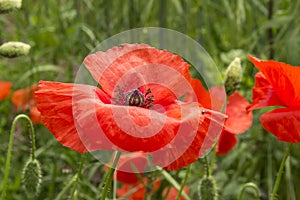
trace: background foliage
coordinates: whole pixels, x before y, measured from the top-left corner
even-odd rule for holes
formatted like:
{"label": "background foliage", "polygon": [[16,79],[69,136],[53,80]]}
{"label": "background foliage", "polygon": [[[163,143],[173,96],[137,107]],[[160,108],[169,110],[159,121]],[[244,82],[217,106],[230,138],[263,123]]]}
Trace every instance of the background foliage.
{"label": "background foliage", "polygon": [[[244,74],[240,91],[251,101],[251,89],[256,71],[246,58],[248,53],[263,59],[271,58],[294,65],[300,65],[300,25],[299,21],[300,11],[300,0],[284,0],[280,1],[268,0],[224,0],[220,1],[200,0],[153,0],[145,1],[135,0],[113,1],[99,0],[60,0],[52,1],[24,0],[22,10],[0,16],[0,36],[1,42],[10,41],[24,41],[32,46],[29,56],[12,59],[0,58],[0,80],[5,80],[13,82],[13,91],[37,83],[40,79],[65,82],[72,82],[74,77],[85,56],[100,42],[113,35],[128,29],[149,26],[170,28],[188,35],[200,43],[213,58],[220,71],[224,72],[226,67],[235,56],[241,56],[243,64]],[[276,174],[283,156],[286,144],[277,141],[273,136],[262,129],[258,119],[263,110],[254,112],[253,126],[244,134],[239,136],[240,142],[230,154],[217,158],[214,175],[219,188],[220,199],[236,199],[242,185],[248,182],[254,182],[260,187],[262,195],[260,199],[266,199],[272,189]],[[76,171],[80,158],[79,154],[61,146],[42,125],[36,125],[37,135],[38,158],[42,164],[43,176],[42,190],[38,199],[53,199]],[[10,171],[9,199],[24,199],[24,191],[21,186],[21,171],[27,159],[30,146],[26,126],[20,124],[16,134],[11,172]],[[300,197],[299,185],[300,181],[300,147],[296,143],[292,150],[292,155],[287,163],[285,176],[281,183],[278,199],[294,200]],[[98,194],[98,184],[103,172],[102,167],[89,155],[83,169],[85,177],[76,188],[81,199],[94,199]],[[17,114],[8,98],[0,103],[0,166],[4,165],[10,128],[13,117]],[[193,176],[188,182],[192,196],[196,199],[198,182],[203,174],[203,161],[201,160],[192,167]],[[251,189],[243,198],[253,199]],[[0,184],[4,170],[0,167]],[[180,172],[177,177],[180,181]]]}

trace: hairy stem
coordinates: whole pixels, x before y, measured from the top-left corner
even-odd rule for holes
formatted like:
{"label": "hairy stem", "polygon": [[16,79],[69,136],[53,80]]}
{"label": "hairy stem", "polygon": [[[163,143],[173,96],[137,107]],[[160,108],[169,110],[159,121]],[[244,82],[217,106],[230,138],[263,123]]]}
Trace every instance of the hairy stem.
{"label": "hairy stem", "polygon": [[276,196],[280,183],[283,172],[284,167],[287,159],[289,156],[291,149],[292,143],[289,143],[289,144],[286,151],[285,155],[281,163],[279,170],[278,170],[276,179],[275,184],[273,188],[273,191],[270,198],[271,200],[275,200],[276,198]]}
{"label": "hairy stem", "polygon": [[12,123],[12,126],[10,132],[10,136],[8,145],[8,149],[6,159],[4,174],[2,190],[1,200],[4,200],[6,197],[6,193],[8,180],[10,165],[11,156],[12,152],[13,142],[14,138],[15,130],[16,125],[20,118],[21,119],[26,119],[29,125],[31,137],[32,150],[31,151],[32,160],[36,159],[35,158],[35,136],[32,122],[28,116],[24,114],[19,114],[21,115],[16,116]]}

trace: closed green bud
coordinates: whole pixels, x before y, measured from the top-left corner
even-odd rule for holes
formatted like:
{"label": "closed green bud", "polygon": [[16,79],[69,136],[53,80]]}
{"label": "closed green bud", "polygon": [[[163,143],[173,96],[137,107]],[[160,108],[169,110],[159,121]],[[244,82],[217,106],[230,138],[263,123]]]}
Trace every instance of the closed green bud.
{"label": "closed green bud", "polygon": [[8,13],[16,9],[17,9],[21,8],[22,2],[22,0],[0,0],[0,14]]}
{"label": "closed green bud", "polygon": [[230,64],[227,69],[225,73],[225,84],[224,82],[226,93],[227,95],[231,95],[235,90],[237,90],[240,84],[242,77],[242,71],[241,62],[240,58],[236,57]]}
{"label": "closed green bud", "polygon": [[30,159],[25,165],[23,171],[23,175],[22,180],[23,178],[23,184],[27,195],[30,197],[36,196],[39,192],[42,179],[40,163],[35,158],[34,160]]}
{"label": "closed green bud", "polygon": [[199,200],[217,200],[218,198],[217,191],[217,187],[214,179],[212,179],[214,178],[210,176],[208,177],[203,177],[200,182],[199,187]]}
{"label": "closed green bud", "polygon": [[0,55],[1,55],[5,57],[12,58],[20,56],[26,55],[28,54],[31,47],[30,45],[20,42],[9,42],[2,44],[0,47]]}

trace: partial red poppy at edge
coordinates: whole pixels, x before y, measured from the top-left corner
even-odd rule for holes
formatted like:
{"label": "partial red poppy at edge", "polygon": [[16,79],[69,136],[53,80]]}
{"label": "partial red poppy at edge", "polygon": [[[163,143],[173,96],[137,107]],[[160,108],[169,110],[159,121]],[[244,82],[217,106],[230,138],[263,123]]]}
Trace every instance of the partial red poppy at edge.
{"label": "partial red poppy at edge", "polygon": [[5,81],[1,81],[0,84],[0,101],[7,98],[9,95],[11,91],[12,83],[10,82]]}
{"label": "partial red poppy at edge", "polygon": [[37,109],[35,100],[34,96],[34,92],[37,91],[38,87],[37,84],[35,84],[33,85],[23,89],[20,89],[14,92],[12,96],[12,102],[15,108],[19,111],[24,111],[28,109],[29,109],[29,111],[30,117],[33,123],[41,123],[41,116],[39,110]]}
{"label": "partial red poppy at edge", "polygon": [[279,108],[262,115],[260,119],[263,127],[277,137],[278,140],[293,143],[300,142],[300,117],[299,113],[300,103],[300,82],[299,78],[300,74],[300,66],[293,66],[284,63],[271,60],[267,61],[263,61],[250,55],[249,56],[249,60],[260,70],[255,77],[255,85],[253,88],[252,104],[248,108],[248,110],[252,110],[270,106],[282,106],[286,108]]}

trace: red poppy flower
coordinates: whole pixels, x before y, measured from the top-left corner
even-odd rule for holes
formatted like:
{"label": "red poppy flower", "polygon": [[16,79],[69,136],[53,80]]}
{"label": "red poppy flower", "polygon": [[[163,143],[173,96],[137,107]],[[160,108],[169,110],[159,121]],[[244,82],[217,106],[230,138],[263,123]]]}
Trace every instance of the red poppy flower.
{"label": "red poppy flower", "polygon": [[247,100],[241,95],[236,91],[231,95],[229,96],[226,108],[226,112],[225,112],[228,117],[225,123],[225,127],[220,136],[218,141],[216,154],[218,155],[222,155],[226,154],[231,150],[232,150],[238,140],[235,135],[240,134],[246,131],[252,124],[252,112],[248,112],[246,109],[249,104]]}
{"label": "red poppy flower", "polygon": [[41,118],[40,113],[37,108],[36,105],[34,96],[34,92],[38,89],[38,86],[35,84],[31,86],[24,89],[21,89],[14,92],[12,96],[12,100],[13,104],[17,110],[24,111],[28,109],[29,109],[30,113],[30,117],[33,123],[39,123],[41,122]]}
{"label": "red poppy flower", "polygon": [[189,65],[179,56],[164,50],[159,50],[144,44],[127,44],[110,49],[105,52],[97,52],[86,57],[83,64],[102,88],[81,84],[69,84],[53,82],[40,81],[38,90],[35,94],[38,109],[42,114],[42,120],[44,124],[62,144],[79,152],[91,151],[104,149],[131,152],[141,151],[150,153],[153,158],[153,162],[161,166],[176,169],[187,165],[197,160],[207,149],[212,147],[215,139],[218,135],[217,129],[221,130],[225,116],[221,113],[203,108],[200,97],[208,95],[204,88],[195,92],[194,85],[202,87],[200,82],[192,78],[189,72]]}
{"label": "red poppy flower", "polygon": [[[177,195],[178,195],[178,191],[173,187],[171,187],[169,191],[168,190],[168,188],[165,188],[163,192],[163,196],[165,196],[167,192],[168,192],[166,199],[167,200],[172,200],[176,199]],[[186,186],[184,186],[183,191],[187,194],[189,194],[189,188]],[[181,196],[180,199],[181,200],[185,200],[185,198]]]}
{"label": "red poppy flower", "polygon": [[120,189],[119,187],[116,192],[118,197],[128,200],[143,200],[146,195],[151,195],[155,193],[159,188],[161,184],[161,180],[155,180],[152,184],[151,191],[147,191],[146,187],[148,179],[144,177],[142,181],[135,182],[137,183],[131,184],[123,183]]}
{"label": "red poppy flower", "polygon": [[13,85],[9,82],[4,81],[0,82],[0,101],[8,97],[11,91],[11,86]]}
{"label": "red poppy flower", "polygon": [[252,110],[270,106],[281,106],[284,108],[278,108],[270,112],[263,114],[260,119],[263,127],[277,137],[278,140],[295,143],[300,141],[300,111],[299,113],[300,105],[300,82],[299,78],[300,74],[300,66],[292,66],[284,63],[271,60],[267,61],[263,61],[250,55],[248,56],[250,60],[259,70],[255,77],[256,81],[253,90],[252,104],[247,109]]}

